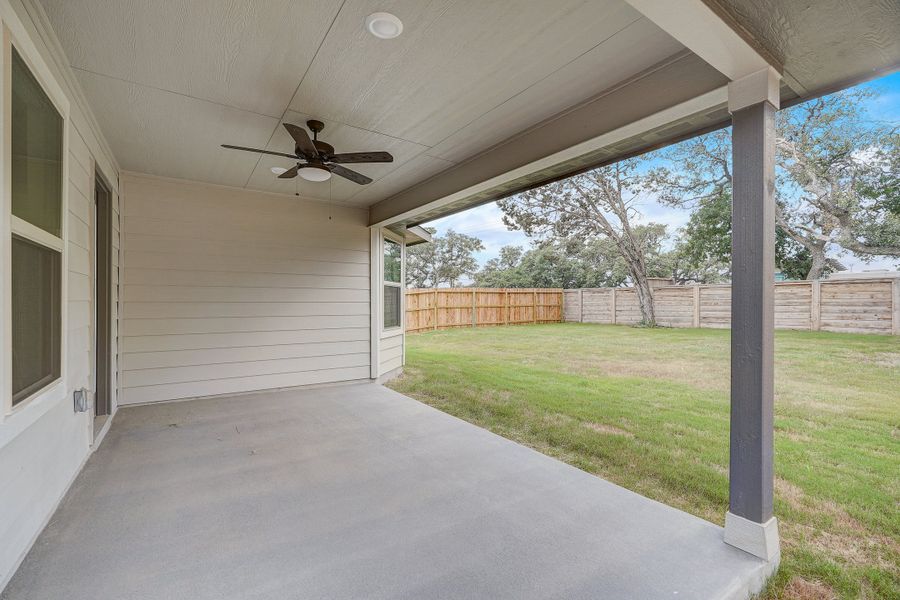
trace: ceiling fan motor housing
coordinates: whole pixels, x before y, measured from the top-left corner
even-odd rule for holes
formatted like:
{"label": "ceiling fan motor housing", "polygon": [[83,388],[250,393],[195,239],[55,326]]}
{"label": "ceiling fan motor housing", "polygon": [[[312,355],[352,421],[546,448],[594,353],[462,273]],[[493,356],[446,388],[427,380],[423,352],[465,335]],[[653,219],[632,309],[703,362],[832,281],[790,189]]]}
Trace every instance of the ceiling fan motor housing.
{"label": "ceiling fan motor housing", "polygon": [[321,155],[328,156],[334,156],[335,150],[333,146],[325,142],[317,140],[314,140],[313,143]]}

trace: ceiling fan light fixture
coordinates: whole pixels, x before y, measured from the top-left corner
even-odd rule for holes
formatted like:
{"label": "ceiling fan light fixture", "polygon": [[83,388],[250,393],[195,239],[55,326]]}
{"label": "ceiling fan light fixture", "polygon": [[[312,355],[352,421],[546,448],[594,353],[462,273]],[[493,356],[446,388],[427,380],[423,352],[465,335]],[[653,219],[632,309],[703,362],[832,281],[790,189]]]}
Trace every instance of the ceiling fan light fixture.
{"label": "ceiling fan light fixture", "polygon": [[271,167],[270,170],[273,174],[278,175],[285,173],[288,169],[283,168],[279,167]]}
{"label": "ceiling fan light fixture", "polygon": [[392,14],[384,12],[376,12],[368,16],[365,21],[366,29],[374,36],[380,39],[392,39],[397,37],[403,32],[403,26],[402,22],[399,18]]}
{"label": "ceiling fan light fixture", "polygon": [[331,173],[327,168],[308,165],[300,168],[297,172],[299,176],[308,181],[315,182],[323,182],[329,180],[331,177]]}

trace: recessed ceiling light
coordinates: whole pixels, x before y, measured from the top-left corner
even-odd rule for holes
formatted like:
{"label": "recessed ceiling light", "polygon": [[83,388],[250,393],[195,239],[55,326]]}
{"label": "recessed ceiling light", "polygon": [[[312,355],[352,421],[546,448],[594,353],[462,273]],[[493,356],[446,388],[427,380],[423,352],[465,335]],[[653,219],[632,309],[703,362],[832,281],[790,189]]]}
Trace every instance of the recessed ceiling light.
{"label": "recessed ceiling light", "polygon": [[273,174],[277,175],[281,175],[287,171],[287,169],[279,167],[271,167],[270,170]]}
{"label": "recessed ceiling light", "polygon": [[365,22],[367,30],[376,37],[382,39],[392,39],[397,37],[403,32],[403,25],[400,19],[392,14],[384,12],[378,12],[372,14],[367,17]]}
{"label": "recessed ceiling light", "polygon": [[331,173],[326,168],[308,165],[303,167],[298,170],[298,175],[307,181],[316,182],[323,182],[329,180],[331,177]]}

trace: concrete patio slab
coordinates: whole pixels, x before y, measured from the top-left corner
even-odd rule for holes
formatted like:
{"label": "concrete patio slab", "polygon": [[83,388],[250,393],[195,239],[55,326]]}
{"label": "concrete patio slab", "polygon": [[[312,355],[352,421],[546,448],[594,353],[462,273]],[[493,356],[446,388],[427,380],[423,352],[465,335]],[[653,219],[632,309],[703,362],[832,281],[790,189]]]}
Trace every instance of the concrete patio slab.
{"label": "concrete patio slab", "polygon": [[93,455],[2,596],[6,599],[143,599],[402,598],[630,598],[742,598],[760,586],[771,566],[722,542],[722,528],[636,494],[375,384],[358,384],[121,408],[101,448]]}

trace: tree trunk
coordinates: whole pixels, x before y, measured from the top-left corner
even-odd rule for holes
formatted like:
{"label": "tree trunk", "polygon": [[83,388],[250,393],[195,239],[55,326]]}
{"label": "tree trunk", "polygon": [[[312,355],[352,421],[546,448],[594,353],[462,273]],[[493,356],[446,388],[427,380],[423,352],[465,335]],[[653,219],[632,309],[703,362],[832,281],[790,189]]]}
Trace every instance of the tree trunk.
{"label": "tree trunk", "polygon": [[649,284],[643,249],[631,233],[630,229],[626,229],[623,235],[615,239],[620,252],[626,263],[628,271],[633,283],[641,313],[641,325],[648,327],[656,327],[654,303],[651,289]]}
{"label": "tree trunk", "polygon": [[641,313],[642,319],[641,324],[648,327],[656,327],[655,315],[655,311],[652,293],[650,286],[645,274],[641,277],[633,277],[634,281],[634,285]]}
{"label": "tree trunk", "polygon": [[828,260],[825,254],[825,250],[824,245],[818,245],[808,244],[807,247],[811,256],[811,266],[809,271],[806,276],[806,280],[812,281],[820,279],[823,275],[825,270],[828,265]]}

